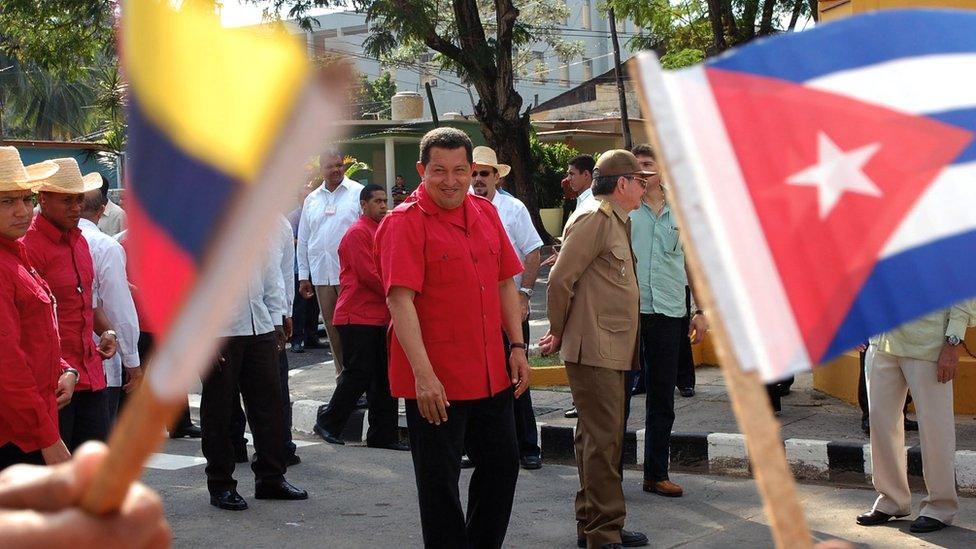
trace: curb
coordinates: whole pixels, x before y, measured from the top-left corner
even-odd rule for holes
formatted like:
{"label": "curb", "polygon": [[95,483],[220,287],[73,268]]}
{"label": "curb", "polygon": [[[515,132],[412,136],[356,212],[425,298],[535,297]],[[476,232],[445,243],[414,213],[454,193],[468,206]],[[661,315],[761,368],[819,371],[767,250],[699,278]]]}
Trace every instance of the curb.
{"label": "curb", "polygon": [[[831,441],[791,438],[784,441],[787,460],[797,481],[840,483],[870,487],[872,474],[870,444],[847,441]],[[751,478],[751,473],[744,435],[737,433],[700,433],[672,432],[670,444],[670,469],[676,472],[702,473]],[[538,426],[540,445],[545,462],[575,465],[574,427],[549,425],[540,422]],[[955,456],[956,482],[960,495],[976,496],[976,451],[958,449]],[[293,401],[293,430],[305,434],[312,434],[318,408],[323,402],[311,400]],[[644,429],[625,432],[623,444],[623,464],[632,468],[643,465]],[[347,442],[363,442],[368,425],[365,410],[354,410],[341,436]],[[920,446],[906,447],[908,474],[911,485],[922,485],[922,458]],[[400,416],[400,438],[406,439],[405,417]]]}

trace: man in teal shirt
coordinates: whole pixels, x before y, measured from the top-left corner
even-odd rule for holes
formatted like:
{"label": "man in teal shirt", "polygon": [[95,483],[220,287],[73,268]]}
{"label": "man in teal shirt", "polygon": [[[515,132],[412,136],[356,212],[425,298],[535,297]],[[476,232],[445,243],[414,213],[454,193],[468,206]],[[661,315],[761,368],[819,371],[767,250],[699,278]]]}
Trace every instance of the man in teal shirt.
{"label": "man in teal shirt", "polygon": [[[670,434],[674,421],[674,392],[679,364],[680,348],[685,337],[691,337],[694,343],[700,341],[708,327],[702,310],[695,311],[688,332],[683,331],[682,320],[687,314],[685,289],[688,284],[684,253],[677,224],[667,204],[659,175],[653,175],[649,180],[641,206],[630,214],[633,252],[637,260],[636,270],[640,292],[640,310],[642,361],[646,391],[646,415],[644,459],[644,491],[677,498],[683,494],[682,488],[668,479]],[[635,146],[633,152],[644,171],[658,172],[653,150],[648,144]],[[629,390],[627,408],[629,412]]]}

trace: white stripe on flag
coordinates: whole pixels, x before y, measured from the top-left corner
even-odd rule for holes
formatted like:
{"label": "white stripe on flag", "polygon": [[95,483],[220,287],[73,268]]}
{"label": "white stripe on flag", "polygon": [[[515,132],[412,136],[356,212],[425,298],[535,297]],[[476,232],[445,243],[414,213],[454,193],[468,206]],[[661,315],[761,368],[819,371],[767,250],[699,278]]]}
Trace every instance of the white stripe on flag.
{"label": "white stripe on flag", "polygon": [[661,144],[661,152],[671,175],[683,217],[709,282],[713,298],[741,367],[747,371],[759,370],[764,380],[773,380],[811,366],[790,306],[749,196],[748,190],[723,126],[721,116],[702,68],[694,67],[675,72],[663,72],[653,54],[640,54],[639,59],[642,85]]}
{"label": "white stripe on flag", "polygon": [[976,230],[976,211],[972,208],[976,201],[976,162],[970,162],[965,164],[953,165],[945,169],[921,196],[919,200],[899,226],[885,246],[881,256],[885,258],[918,246],[963,233]]}
{"label": "white stripe on flag", "polygon": [[805,86],[854,98],[865,102],[884,106],[901,112],[915,114],[935,113],[976,106],[976,53],[933,55],[904,58],[864,67],[836,72],[804,82]]}

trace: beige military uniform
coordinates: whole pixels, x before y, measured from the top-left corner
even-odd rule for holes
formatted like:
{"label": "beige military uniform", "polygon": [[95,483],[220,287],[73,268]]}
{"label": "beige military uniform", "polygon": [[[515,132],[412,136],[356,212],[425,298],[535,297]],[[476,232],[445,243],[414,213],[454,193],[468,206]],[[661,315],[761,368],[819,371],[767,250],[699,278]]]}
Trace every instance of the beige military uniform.
{"label": "beige military uniform", "polygon": [[626,510],[619,471],[624,425],[624,396],[625,372],[638,367],[639,294],[630,242],[630,220],[627,213],[603,197],[598,197],[577,213],[567,226],[562,249],[549,277],[548,292],[548,311],[551,334],[562,338],[561,355],[565,362],[574,401],[579,413],[575,445],[581,487],[575,499],[578,535],[586,538],[590,548],[620,541],[620,531],[624,525]]}

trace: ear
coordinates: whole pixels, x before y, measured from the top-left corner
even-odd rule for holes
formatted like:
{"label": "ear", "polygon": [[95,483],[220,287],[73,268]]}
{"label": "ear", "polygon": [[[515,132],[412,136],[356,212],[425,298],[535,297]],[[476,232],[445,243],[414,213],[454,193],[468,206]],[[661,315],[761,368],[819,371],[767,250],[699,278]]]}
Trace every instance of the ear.
{"label": "ear", "polygon": [[416,169],[417,171],[422,181],[425,175],[425,165],[418,161],[416,164]]}

